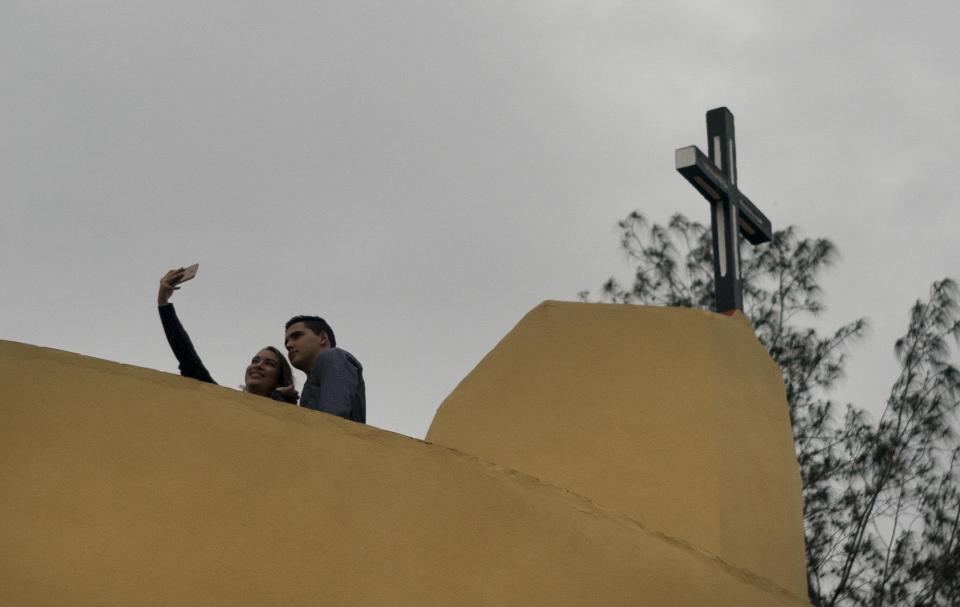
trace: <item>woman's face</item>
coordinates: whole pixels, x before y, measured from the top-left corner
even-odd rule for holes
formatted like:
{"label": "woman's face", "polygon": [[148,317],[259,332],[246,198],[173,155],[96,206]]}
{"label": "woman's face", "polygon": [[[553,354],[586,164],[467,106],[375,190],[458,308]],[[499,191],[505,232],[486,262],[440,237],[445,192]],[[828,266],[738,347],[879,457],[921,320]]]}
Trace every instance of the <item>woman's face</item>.
{"label": "woman's face", "polygon": [[263,349],[254,355],[245,372],[245,384],[249,392],[261,395],[266,395],[273,390],[278,387],[280,372],[280,360],[271,350]]}

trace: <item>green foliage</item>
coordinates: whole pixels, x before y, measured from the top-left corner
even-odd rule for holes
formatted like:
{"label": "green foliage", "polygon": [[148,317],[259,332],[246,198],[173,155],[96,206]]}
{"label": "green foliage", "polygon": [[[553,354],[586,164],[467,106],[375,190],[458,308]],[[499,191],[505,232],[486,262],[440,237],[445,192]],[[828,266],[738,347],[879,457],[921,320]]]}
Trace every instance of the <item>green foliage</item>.
{"label": "green foliage", "polygon": [[[744,308],[759,338],[783,372],[803,484],[808,578],[811,601],[817,606],[960,605],[960,448],[950,422],[960,406],[960,374],[950,362],[950,341],[960,339],[960,292],[949,278],[932,284],[928,300],[918,300],[911,311],[906,333],[894,345],[901,372],[893,382],[880,419],[875,421],[863,410],[850,404],[841,412],[829,394],[843,376],[847,348],[865,336],[869,323],[861,317],[825,335],[801,323],[823,312],[823,296],[818,280],[821,273],[835,263],[838,251],[829,240],[801,238],[793,226],[775,233],[770,244],[743,248]],[[622,250],[636,269],[631,285],[625,287],[613,277],[603,284],[599,298],[606,302],[713,308],[713,271],[709,228],[676,214],[666,226],[650,225],[636,211],[619,223]]]}

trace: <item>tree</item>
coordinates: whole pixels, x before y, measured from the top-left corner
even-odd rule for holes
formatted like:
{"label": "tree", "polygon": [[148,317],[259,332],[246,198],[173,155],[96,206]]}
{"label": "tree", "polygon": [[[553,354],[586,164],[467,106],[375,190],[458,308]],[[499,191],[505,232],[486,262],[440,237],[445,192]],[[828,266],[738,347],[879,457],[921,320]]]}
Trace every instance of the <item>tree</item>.
{"label": "tree", "polygon": [[[869,328],[866,318],[855,319],[825,335],[802,323],[825,310],[818,280],[821,273],[837,261],[837,249],[829,240],[801,238],[795,226],[774,233],[771,243],[743,251],[744,308],[761,342],[782,369],[803,483],[808,583],[812,603],[824,607],[901,605],[930,606],[960,605],[960,448],[951,424],[960,404],[960,374],[950,362],[950,341],[960,338],[960,293],[954,280],[935,281],[926,300],[918,300],[912,308],[905,334],[896,342],[894,350],[900,367],[879,420],[872,420],[866,411],[851,404],[841,410],[829,395],[843,375],[848,348],[863,338]],[[599,299],[606,302],[713,308],[713,270],[709,228],[676,214],[666,226],[651,225],[636,211],[619,223],[621,247],[636,269],[629,287],[610,277],[602,286]]]}

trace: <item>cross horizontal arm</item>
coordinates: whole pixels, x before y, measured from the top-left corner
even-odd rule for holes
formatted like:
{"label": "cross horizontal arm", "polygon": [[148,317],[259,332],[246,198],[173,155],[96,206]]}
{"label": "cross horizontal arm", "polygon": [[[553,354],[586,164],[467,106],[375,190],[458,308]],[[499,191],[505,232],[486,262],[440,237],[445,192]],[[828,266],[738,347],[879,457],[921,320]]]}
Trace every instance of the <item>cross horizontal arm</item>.
{"label": "cross horizontal arm", "polygon": [[752,244],[756,245],[768,242],[772,239],[772,226],[770,220],[743,194],[739,192],[738,211],[738,222],[741,234]]}
{"label": "cross horizontal arm", "polygon": [[740,232],[748,241],[755,245],[770,241],[773,234],[770,220],[717,169],[713,162],[694,145],[675,150],[676,169],[709,201],[715,203],[733,194],[732,203],[737,207]]}
{"label": "cross horizontal arm", "polygon": [[688,146],[675,151],[676,170],[682,174],[701,194],[711,202],[717,202],[725,197],[730,188],[730,183],[723,174],[718,171],[712,161],[695,146]]}

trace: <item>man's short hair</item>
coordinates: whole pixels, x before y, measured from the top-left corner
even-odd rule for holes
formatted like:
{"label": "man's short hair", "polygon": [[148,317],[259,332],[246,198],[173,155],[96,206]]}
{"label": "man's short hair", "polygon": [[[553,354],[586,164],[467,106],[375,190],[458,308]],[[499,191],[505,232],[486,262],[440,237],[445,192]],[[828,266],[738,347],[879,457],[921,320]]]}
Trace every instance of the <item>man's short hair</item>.
{"label": "man's short hair", "polygon": [[322,318],[317,316],[299,315],[290,319],[285,325],[285,329],[289,329],[291,325],[301,322],[315,334],[319,336],[322,331],[327,334],[331,347],[336,347],[336,339],[333,331],[329,324]]}

